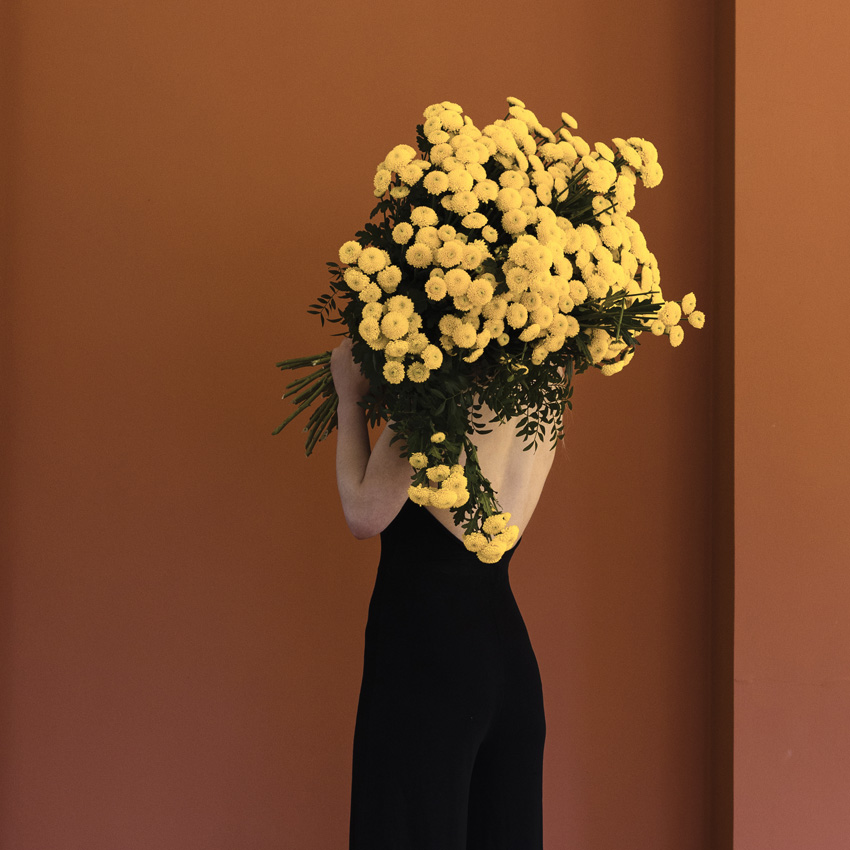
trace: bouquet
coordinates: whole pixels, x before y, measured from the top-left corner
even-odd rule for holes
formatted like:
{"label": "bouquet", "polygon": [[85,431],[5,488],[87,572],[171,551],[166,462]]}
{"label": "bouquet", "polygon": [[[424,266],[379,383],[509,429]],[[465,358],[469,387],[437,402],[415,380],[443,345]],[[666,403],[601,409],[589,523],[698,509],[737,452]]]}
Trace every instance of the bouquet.
{"label": "bouquet", "polygon": [[[633,216],[637,179],[647,188],[657,186],[664,176],[653,143],[637,137],[590,145],[576,133],[577,121],[564,111],[557,133],[548,128],[518,98],[508,98],[507,116],[479,129],[457,104],[446,101],[428,106],[417,129],[417,150],[406,144],[395,145],[376,169],[373,192],[378,201],[363,229],[339,248],[339,262],[329,262],[330,287],[309,310],[325,321],[341,324],[371,389],[361,403],[371,425],[389,421],[413,474],[408,496],[415,503],[453,511],[455,524],[464,524],[464,545],[485,563],[495,563],[519,535],[481,470],[472,437],[498,422],[515,420],[528,450],[563,437],[562,414],[571,403],[573,377],[592,366],[610,377],[632,361],[641,334],[666,335],[674,348],[683,341],[682,317],[697,329],[706,321],[691,292],[679,302],[663,298],[658,264]],[[314,368],[288,385],[284,398],[293,396],[298,407],[274,433],[311,406],[306,454],[336,426],[336,399],[327,353],[277,363],[281,369]]]}

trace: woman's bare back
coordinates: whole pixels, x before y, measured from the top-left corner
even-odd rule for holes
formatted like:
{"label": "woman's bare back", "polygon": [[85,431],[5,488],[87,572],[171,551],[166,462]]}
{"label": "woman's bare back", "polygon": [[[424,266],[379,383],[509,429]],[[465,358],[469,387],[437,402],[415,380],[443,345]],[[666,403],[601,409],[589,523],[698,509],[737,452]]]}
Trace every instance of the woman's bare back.
{"label": "woman's bare back", "polygon": [[[490,433],[470,435],[475,448],[483,475],[490,481],[502,510],[511,513],[510,525],[517,525],[521,536],[535,509],[554,460],[555,453],[547,430],[546,436],[538,440],[536,448],[523,449],[528,443],[518,435],[519,418],[511,420],[489,424]],[[455,525],[453,515],[450,511],[427,507],[433,516],[459,539],[463,537],[463,526]],[[482,411],[485,423],[494,416],[487,407]],[[460,464],[465,463],[465,453],[461,453]]]}

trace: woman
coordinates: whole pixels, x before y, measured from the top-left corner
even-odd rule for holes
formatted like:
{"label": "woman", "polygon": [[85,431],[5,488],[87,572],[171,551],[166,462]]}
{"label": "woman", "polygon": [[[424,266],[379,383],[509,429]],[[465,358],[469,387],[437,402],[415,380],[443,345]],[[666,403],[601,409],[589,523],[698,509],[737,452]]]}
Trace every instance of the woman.
{"label": "woman", "polygon": [[[357,404],[370,387],[351,355],[351,340],[344,340],[331,356],[332,373],[338,396],[337,480],[345,518],[354,536],[362,539],[381,533],[381,557],[366,626],[364,668],[355,729],[349,850],[539,850],[542,846],[542,765],[545,725],[541,684],[535,656],[508,581],[508,565],[521,540],[495,564],[484,564],[462,544],[463,529],[454,525],[451,512],[416,506],[406,498],[412,471],[387,426],[371,451],[365,412]],[[487,434],[473,436],[482,470],[521,536],[535,508],[555,455],[548,444],[527,452],[511,423],[504,423]]]}

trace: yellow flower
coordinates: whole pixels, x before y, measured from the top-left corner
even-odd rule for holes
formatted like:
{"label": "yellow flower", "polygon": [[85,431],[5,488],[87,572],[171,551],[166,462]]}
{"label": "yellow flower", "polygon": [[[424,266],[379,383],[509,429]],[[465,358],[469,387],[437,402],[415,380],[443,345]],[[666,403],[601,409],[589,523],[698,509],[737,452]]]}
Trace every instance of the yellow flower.
{"label": "yellow flower", "polygon": [[438,490],[432,490],[430,495],[431,499],[431,505],[439,509],[447,509],[452,507],[457,497],[456,492],[451,488],[441,488]]}
{"label": "yellow flower", "polygon": [[486,518],[482,526],[484,533],[491,537],[503,531],[511,517],[510,512],[502,512],[504,513],[495,514]]}
{"label": "yellow flower", "polygon": [[664,322],[660,319],[655,319],[650,322],[649,328],[652,334],[656,336],[664,335],[666,328]]}
{"label": "yellow flower", "polygon": [[431,491],[429,487],[422,485],[411,485],[408,489],[408,496],[413,503],[422,506],[426,506],[430,504],[431,498]]}
{"label": "yellow flower", "polygon": [[407,318],[398,311],[390,311],[382,318],[380,326],[382,332],[388,339],[398,339],[404,336],[409,330],[409,324]]}
{"label": "yellow flower", "polygon": [[425,283],[425,291],[429,299],[436,301],[442,300],[447,295],[447,287],[443,278],[436,277],[432,277]]}
{"label": "yellow flower", "polygon": [[519,328],[524,326],[528,318],[528,313],[525,306],[517,302],[513,302],[507,307],[506,314],[506,320],[509,325],[514,328]]}
{"label": "yellow flower", "polygon": [[479,560],[484,563],[493,564],[498,562],[502,557],[506,551],[506,547],[502,541],[498,539],[494,539],[476,553]]}
{"label": "yellow flower", "polygon": [[443,359],[443,355],[439,348],[432,344],[428,344],[422,352],[421,355],[424,363],[426,367],[432,370],[437,369],[441,366]]}
{"label": "yellow flower", "polygon": [[576,120],[569,114],[565,112],[561,113],[562,122],[566,125],[573,129],[577,129],[578,125]]}
{"label": "yellow flower", "polygon": [[682,314],[681,306],[674,301],[667,301],[656,316],[668,327],[675,325],[681,320]]}
{"label": "yellow flower", "polygon": [[370,342],[377,340],[380,335],[380,327],[376,318],[364,318],[360,323],[358,327],[358,331],[360,335],[365,341]]}
{"label": "yellow flower", "polygon": [[431,264],[433,259],[432,251],[428,246],[421,242],[416,242],[408,248],[405,254],[405,258],[410,266],[417,268],[425,268]]}
{"label": "yellow flower", "polygon": [[386,344],[385,353],[388,357],[402,357],[409,352],[409,343],[407,340],[400,339],[396,340],[391,340]]}
{"label": "yellow flower", "polygon": [[437,250],[437,258],[441,266],[447,268],[459,265],[463,257],[464,247],[464,243],[457,240],[451,240],[444,243],[442,247]]}
{"label": "yellow flower", "polygon": [[423,181],[423,185],[427,192],[432,195],[439,195],[447,191],[449,185],[448,176],[445,172],[437,170],[431,170],[425,177]]}
{"label": "yellow flower", "polygon": [[692,313],[695,307],[696,301],[695,294],[692,292],[683,297],[681,304],[682,312],[686,315]]}
{"label": "yellow flower", "polygon": [[465,294],[471,282],[470,275],[464,269],[455,268],[447,272],[444,279],[447,287],[448,294],[454,297],[461,296]]}
{"label": "yellow flower", "polygon": [[445,432],[436,432],[430,438],[432,443],[438,444],[444,442],[446,438]]}
{"label": "yellow flower", "polygon": [[390,194],[392,198],[397,199],[401,199],[405,197],[409,194],[410,190],[408,186],[404,185],[398,186],[392,186],[390,189]]}
{"label": "yellow flower", "polygon": [[485,536],[479,532],[471,532],[464,535],[463,540],[464,545],[468,551],[476,553],[481,551],[486,546],[488,542]]}
{"label": "yellow flower", "polygon": [[384,268],[388,265],[388,258],[385,252],[378,248],[374,247],[369,247],[361,251],[357,259],[357,263],[361,270],[367,274],[372,274]]}
{"label": "yellow flower", "polygon": [[498,192],[496,199],[496,206],[500,211],[505,212],[514,209],[519,209],[522,205],[522,198],[518,189],[507,187],[502,187]]}
{"label": "yellow flower", "polygon": [[645,188],[653,188],[659,184],[663,178],[663,170],[659,162],[652,162],[642,173],[642,180]]}
{"label": "yellow flower", "polygon": [[417,452],[410,455],[409,459],[409,463],[413,468],[418,470],[425,468],[428,464],[428,458],[423,452]]}
{"label": "yellow flower", "polygon": [[482,230],[482,236],[486,241],[491,242],[495,242],[498,238],[498,232],[492,226],[486,225]]}
{"label": "yellow flower", "polygon": [[414,354],[421,354],[429,344],[428,337],[424,334],[415,330],[415,326],[419,323],[416,320],[421,318],[415,313],[410,319],[410,330],[406,339],[409,353]]}
{"label": "yellow flower", "polygon": [[487,223],[487,219],[482,213],[473,212],[466,215],[462,220],[461,224],[468,229],[479,229],[484,227]]}
{"label": "yellow flower", "polygon": [[398,244],[407,244],[413,236],[414,231],[412,225],[407,222],[401,222],[394,227],[392,231],[392,239]]}
{"label": "yellow flower", "polygon": [[439,465],[429,468],[426,473],[427,476],[430,481],[436,483],[440,483],[449,477],[450,473],[450,467],[445,464],[439,464]]}
{"label": "yellow flower", "polygon": [[360,300],[366,303],[379,301],[382,295],[382,290],[375,282],[369,281],[361,290],[358,294]]}
{"label": "yellow flower", "polygon": [[504,213],[502,217],[502,227],[505,232],[509,234],[517,234],[524,231],[528,223],[528,217],[521,209],[513,209]]}
{"label": "yellow flower", "polygon": [[441,333],[451,337],[456,328],[460,326],[461,321],[457,316],[450,314],[445,314],[440,319],[438,325]]}
{"label": "yellow flower", "polygon": [[423,171],[419,163],[412,163],[401,168],[399,172],[399,175],[402,181],[409,186],[415,185],[422,177]]}
{"label": "yellow flower", "polygon": [[407,376],[413,383],[421,383],[426,381],[430,375],[430,371],[424,363],[420,361],[416,361],[408,366],[407,372]]}
{"label": "yellow flower", "polygon": [[705,322],[705,314],[701,311],[693,310],[688,316],[688,323],[695,328],[699,329],[703,327]]}
{"label": "yellow flower", "polygon": [[448,186],[450,191],[454,192],[469,191],[473,188],[474,182],[472,175],[468,172],[466,168],[457,168],[448,174]]}
{"label": "yellow flower", "polygon": [[479,239],[474,242],[464,245],[463,258],[461,263],[464,269],[472,270],[477,268],[483,261],[485,257],[490,255],[484,243]]}
{"label": "yellow flower", "polygon": [[486,278],[479,277],[470,285],[466,292],[467,298],[474,307],[483,307],[492,299],[494,290],[490,282]]}
{"label": "yellow flower", "polygon": [[416,151],[408,145],[401,144],[394,147],[387,156],[384,161],[386,168],[394,171],[398,171],[404,166],[411,162],[416,155]]}
{"label": "yellow flower", "polygon": [[510,342],[510,338],[508,334],[503,332],[496,337],[496,341],[500,346],[504,347]]}
{"label": "yellow flower", "polygon": [[339,258],[342,263],[349,264],[353,264],[357,259],[363,248],[355,240],[351,240],[344,243],[339,250]]}
{"label": "yellow flower", "polygon": [[465,348],[470,348],[475,345],[477,337],[476,331],[473,325],[468,323],[461,323],[453,332],[451,335],[454,342],[458,347]]}
{"label": "yellow flower", "polygon": [[479,207],[479,200],[475,193],[471,191],[461,191],[454,193],[451,197],[451,205],[454,212],[463,217],[474,212]]}
{"label": "yellow flower", "polygon": [[675,325],[669,329],[669,337],[670,345],[677,348],[683,340],[684,334],[683,328],[679,325]]}
{"label": "yellow flower", "polygon": [[372,302],[363,305],[362,312],[362,318],[369,318],[380,319],[384,311],[384,306],[378,302]]}
{"label": "yellow flower", "polygon": [[412,300],[408,297],[404,295],[396,295],[387,300],[386,306],[388,310],[397,312],[405,318],[410,318],[414,312],[414,306]]}
{"label": "yellow flower", "polygon": [[399,361],[389,361],[384,364],[383,371],[383,375],[387,382],[391,384],[397,384],[403,381],[405,374],[404,366]]}
{"label": "yellow flower", "polygon": [[350,289],[356,292],[360,292],[366,284],[370,282],[368,277],[356,267],[348,267],[343,274],[343,279]]}
{"label": "yellow flower", "polygon": [[541,333],[541,329],[539,325],[535,323],[531,323],[520,333],[519,338],[521,341],[528,342],[538,337]]}
{"label": "yellow flower", "polygon": [[373,183],[376,195],[383,194],[386,190],[391,182],[392,176],[391,172],[387,169],[384,168],[377,171],[373,180]]}
{"label": "yellow flower", "polygon": [[470,496],[469,491],[464,487],[455,490],[456,496],[455,502],[451,507],[455,508],[460,507],[465,504],[469,500]]}
{"label": "yellow flower", "polygon": [[412,209],[410,215],[411,222],[418,227],[431,226],[435,225],[438,220],[437,214],[431,207],[425,206],[419,206]]}
{"label": "yellow flower", "polygon": [[385,292],[390,293],[394,292],[401,280],[402,274],[400,269],[396,265],[391,265],[377,273],[377,279],[378,283]]}

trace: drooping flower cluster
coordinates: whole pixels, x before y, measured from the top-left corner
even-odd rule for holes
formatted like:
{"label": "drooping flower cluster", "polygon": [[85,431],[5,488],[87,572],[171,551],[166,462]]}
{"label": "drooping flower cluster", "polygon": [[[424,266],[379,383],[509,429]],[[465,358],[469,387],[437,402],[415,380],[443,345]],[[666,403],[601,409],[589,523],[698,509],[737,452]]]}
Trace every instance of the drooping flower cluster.
{"label": "drooping flower cluster", "polygon": [[[637,137],[590,145],[576,133],[577,122],[565,112],[555,134],[516,98],[508,98],[508,115],[479,129],[459,105],[447,101],[427,107],[418,130],[418,151],[406,144],[395,145],[377,166],[372,188],[384,221],[371,223],[339,248],[339,264],[331,263],[331,294],[323,296],[313,311],[346,324],[355,356],[373,386],[366,405],[373,421],[392,420],[415,472],[409,495],[414,502],[454,510],[456,523],[465,520],[467,546],[484,561],[496,561],[516,539],[478,465],[470,435],[477,430],[469,411],[483,402],[501,419],[523,414],[526,437],[535,441],[569,404],[571,376],[591,366],[611,376],[632,361],[638,336],[646,329],[678,346],[683,339],[682,316],[698,329],[705,322],[692,293],[680,302],[663,299],[658,262],[631,213],[638,179],[650,189],[664,177],[653,143]],[[314,424],[313,433],[326,434],[334,425],[332,404]]]}

